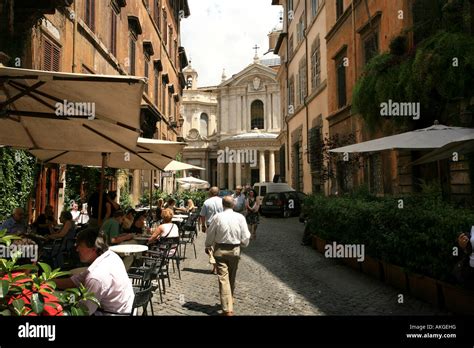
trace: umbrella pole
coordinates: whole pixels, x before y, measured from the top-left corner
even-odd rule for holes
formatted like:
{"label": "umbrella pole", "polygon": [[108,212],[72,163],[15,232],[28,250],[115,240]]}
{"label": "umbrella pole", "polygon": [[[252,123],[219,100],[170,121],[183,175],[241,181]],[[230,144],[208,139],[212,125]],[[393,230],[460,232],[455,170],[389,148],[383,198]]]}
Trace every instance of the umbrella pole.
{"label": "umbrella pole", "polygon": [[150,175],[150,213],[152,209],[152,205],[153,189],[154,184],[153,179],[153,170],[151,170]]}
{"label": "umbrella pole", "polygon": [[106,153],[102,153],[102,157],[101,174],[100,184],[99,199],[98,218],[98,223],[99,227],[101,226],[102,222],[102,211],[103,199],[104,185],[105,173],[106,157]]}

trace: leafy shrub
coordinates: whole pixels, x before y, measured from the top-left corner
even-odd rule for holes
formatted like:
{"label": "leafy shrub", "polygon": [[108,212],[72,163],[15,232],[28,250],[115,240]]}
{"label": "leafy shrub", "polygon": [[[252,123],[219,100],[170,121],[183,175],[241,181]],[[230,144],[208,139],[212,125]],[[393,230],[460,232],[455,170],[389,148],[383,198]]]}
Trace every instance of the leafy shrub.
{"label": "leafy shrub", "polygon": [[[94,301],[99,305],[98,300],[82,285],[78,288],[73,288],[60,292],[56,291],[56,285],[53,281],[53,279],[69,274],[69,272],[62,272],[58,269],[52,270],[50,266],[44,263],[38,263],[41,269],[41,273],[35,264],[16,265],[19,255],[14,254],[11,260],[0,258],[0,316],[62,316],[66,315],[79,316],[89,315],[88,311],[82,301],[87,300]],[[6,229],[0,232],[0,246],[5,247],[9,247],[13,240],[21,238],[11,235],[6,235]]]}
{"label": "leafy shrub", "polygon": [[[466,209],[458,209],[447,203],[440,200],[435,193],[429,193],[400,198],[392,197],[388,198],[340,197],[327,197],[316,195],[307,197],[303,207],[310,218],[309,225],[311,232],[326,240],[347,244],[364,244],[366,253],[372,256],[406,268],[410,271],[449,281],[451,277],[451,272],[456,260],[453,256],[453,248],[456,244],[456,239],[460,232],[469,230],[470,225],[474,225],[474,213]],[[403,209],[399,208],[399,199],[403,199]]]}

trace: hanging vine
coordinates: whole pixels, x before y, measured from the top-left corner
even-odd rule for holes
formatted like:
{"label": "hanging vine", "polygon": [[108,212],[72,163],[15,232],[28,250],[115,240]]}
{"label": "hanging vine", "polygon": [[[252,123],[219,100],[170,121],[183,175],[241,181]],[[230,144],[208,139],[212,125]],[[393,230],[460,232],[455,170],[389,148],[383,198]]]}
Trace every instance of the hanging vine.
{"label": "hanging vine", "polygon": [[5,220],[11,213],[14,208],[19,207],[26,208],[31,193],[34,185],[35,173],[35,158],[25,151],[19,150],[14,150],[6,148],[0,148],[0,221]]}

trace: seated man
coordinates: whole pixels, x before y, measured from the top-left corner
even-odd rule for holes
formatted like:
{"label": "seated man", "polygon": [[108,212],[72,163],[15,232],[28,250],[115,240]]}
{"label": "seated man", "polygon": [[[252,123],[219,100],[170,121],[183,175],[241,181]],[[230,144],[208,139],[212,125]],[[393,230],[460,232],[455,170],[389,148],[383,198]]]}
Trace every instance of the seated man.
{"label": "seated man", "polygon": [[116,245],[128,240],[131,240],[133,236],[130,233],[126,234],[121,234],[121,226],[124,214],[122,210],[119,210],[114,212],[113,216],[105,221],[102,226],[101,230],[104,234],[108,245]]}
{"label": "seated man", "polygon": [[0,226],[0,230],[6,229],[7,230],[7,234],[15,234],[17,235],[22,234],[26,232],[26,226],[23,220],[24,216],[24,212],[22,208],[15,208],[13,211],[12,216],[3,222]]}
{"label": "seated man", "polygon": [[122,226],[123,230],[128,232],[132,226],[136,212],[133,208],[129,209],[123,219]]}
{"label": "seated man", "polygon": [[101,305],[98,311],[98,305],[88,300],[84,303],[88,310],[90,315],[130,314],[132,311],[134,296],[132,285],[124,266],[119,256],[113,252],[109,250],[102,237],[98,237],[98,230],[94,228],[89,228],[80,232],[77,237],[77,250],[81,262],[91,264],[86,271],[66,279],[55,279],[54,281],[59,289],[64,289],[77,287],[82,283],[90,292],[94,293]]}

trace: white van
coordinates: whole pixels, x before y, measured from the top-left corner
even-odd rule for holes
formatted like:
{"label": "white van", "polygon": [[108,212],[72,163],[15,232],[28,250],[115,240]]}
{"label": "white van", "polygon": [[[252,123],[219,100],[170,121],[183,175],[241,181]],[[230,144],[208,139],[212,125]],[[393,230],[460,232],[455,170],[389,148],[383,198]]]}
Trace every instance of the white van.
{"label": "white van", "polygon": [[253,187],[257,194],[257,199],[260,205],[266,193],[276,193],[281,192],[296,191],[286,183],[261,182],[263,183],[255,183]]}

